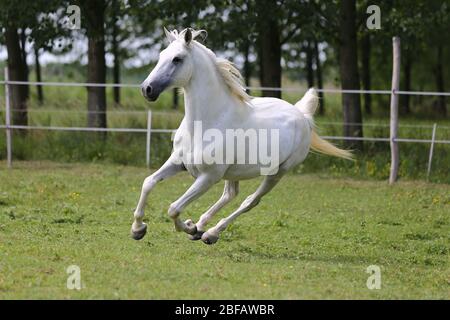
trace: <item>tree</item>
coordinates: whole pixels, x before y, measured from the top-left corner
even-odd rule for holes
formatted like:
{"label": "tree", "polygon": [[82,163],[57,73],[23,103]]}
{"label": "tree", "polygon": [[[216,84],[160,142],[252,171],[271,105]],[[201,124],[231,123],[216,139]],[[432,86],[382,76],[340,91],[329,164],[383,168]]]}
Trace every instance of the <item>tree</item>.
{"label": "tree", "polygon": [[[319,90],[323,89],[323,81],[322,64],[320,60],[320,54],[319,47],[317,39],[315,39],[314,42],[314,57],[316,68],[317,87]],[[322,91],[319,91],[319,97],[320,101],[319,108],[319,114],[324,116],[325,112],[325,101],[324,96]]]}
{"label": "tree", "polygon": [[[34,42],[34,49],[36,57],[36,68],[38,81],[41,80],[38,56],[39,47],[44,48],[49,48],[53,47],[55,39],[66,32],[61,26],[61,22],[58,18],[58,9],[61,5],[61,1],[55,0],[37,0],[24,2],[20,3],[16,1],[8,0],[0,0],[0,29],[5,29],[4,40],[7,48],[8,56],[8,65],[10,80],[15,81],[28,81],[28,70],[27,60],[26,43]],[[27,108],[27,101],[29,97],[29,85],[14,85],[10,87],[11,89],[11,99],[13,111],[13,123],[20,125],[27,125],[28,121]],[[38,86],[38,95],[41,100],[43,91]],[[50,18],[52,14],[55,18]]]}
{"label": "tree", "polygon": [[[362,85],[364,90],[371,90],[371,37],[370,33],[366,32],[362,37],[360,45],[361,49],[361,65],[362,65],[361,69]],[[372,97],[370,93],[363,93],[364,101],[364,107],[366,114],[370,115],[372,112],[372,101],[371,97]]]}
{"label": "tree", "polygon": [[[437,49],[436,70],[436,88],[438,92],[445,92],[444,72],[443,45],[438,45]],[[444,117],[447,115],[446,102],[446,97],[444,96],[439,96],[437,106],[438,114]]]}
{"label": "tree", "polygon": [[[31,38],[32,31],[39,25],[39,17],[56,11],[56,2],[52,0],[47,1],[41,0],[36,0],[32,2],[26,2],[18,5],[17,1],[7,0],[1,0],[0,3],[0,29],[4,29],[4,40],[7,48],[9,77],[11,81],[28,81],[28,73],[26,45],[27,41]],[[10,87],[13,112],[13,123],[19,125],[28,125],[27,102],[29,96],[29,85],[12,85]]]}
{"label": "tree", "polygon": [[[306,23],[306,17],[310,12],[311,6],[309,1],[294,0],[278,1],[266,1],[263,6],[259,1],[255,6],[257,15],[256,24],[258,51],[258,56],[260,72],[260,82],[262,87],[281,87],[282,71],[281,66],[282,46],[292,40],[300,31]],[[262,95],[267,96],[281,97],[281,91],[276,91],[264,90]]]}
{"label": "tree", "polygon": [[[106,17],[105,28],[105,38],[106,46],[105,50],[111,54],[113,58],[112,75],[112,82],[115,84],[121,84],[121,62],[134,54],[134,52],[123,45],[124,41],[131,41],[135,35],[131,29],[135,22],[133,18],[130,14],[131,9],[123,1],[117,0],[110,0],[107,4],[105,16]],[[120,104],[120,87],[113,87],[113,99],[116,104]]]}
{"label": "tree", "polygon": [[[450,41],[450,37],[448,33],[450,29],[450,7],[448,3],[440,1],[432,0],[426,3],[429,10],[428,15],[428,19],[429,25],[433,26],[433,28],[428,28],[427,31],[431,47],[435,47],[435,64],[433,67],[435,75],[436,90],[439,92],[446,92],[445,79],[444,80],[446,67],[444,60],[446,44]],[[439,96],[436,105],[438,115],[444,117],[447,115],[446,96]]]}
{"label": "tree", "polygon": [[[289,44],[290,47],[295,46],[295,43],[304,43],[302,50],[305,54],[306,59],[305,63],[307,84],[310,88],[317,84],[317,89],[323,89],[323,64],[320,58],[321,52],[324,53],[327,42],[336,40],[330,31],[327,25],[330,21],[327,16],[327,10],[332,6],[328,4],[313,1],[311,2],[307,2],[302,5],[300,18],[302,22],[301,31],[291,38]],[[323,115],[325,112],[325,101],[323,92],[319,91],[319,114]],[[294,54],[291,59],[298,59],[298,55]],[[322,50],[319,49],[319,44],[322,44]]]}
{"label": "tree", "polygon": [[[412,87],[414,67],[416,63],[415,58],[422,49],[424,43],[426,31],[430,26],[423,22],[427,17],[427,2],[419,1],[403,1],[395,1],[389,11],[387,22],[390,27],[385,34],[388,39],[398,35],[402,41],[402,64],[401,68],[402,74],[402,80],[400,84],[402,90],[410,91]],[[402,95],[400,102],[400,110],[401,114],[406,115],[411,113],[411,108],[410,103],[411,99],[409,95]],[[386,49],[390,49],[390,43],[389,43]]]}
{"label": "tree", "polygon": [[[23,26],[21,22],[18,18],[20,15],[20,8],[16,5],[15,1],[9,0],[1,0],[0,5],[1,9],[0,14],[0,28],[5,30],[4,33],[4,39],[8,56],[7,66],[8,66],[9,79],[12,81],[27,81],[28,77],[27,73],[26,60],[23,55],[21,39],[19,34],[20,30]],[[27,109],[28,91],[28,85],[11,85],[10,87],[11,103],[13,111],[13,124],[18,125],[27,125],[28,121]]]}
{"label": "tree", "polygon": [[[347,90],[359,90],[359,75],[358,70],[356,24],[356,0],[340,0],[340,17],[339,40],[339,65],[342,89]],[[360,94],[355,94],[343,93],[342,98],[344,122],[344,135],[350,137],[363,137],[361,106],[360,105]],[[363,146],[362,141],[350,141],[345,145],[361,150]]]}
{"label": "tree", "polygon": [[[50,0],[45,2],[45,7],[47,12],[38,13],[34,24],[29,26],[30,30],[28,37],[29,43],[33,42],[34,64],[36,77],[36,81],[41,82],[42,80],[42,71],[39,57],[44,52],[61,53],[66,52],[72,48],[70,43],[63,45],[63,39],[70,39],[70,30],[63,26],[63,17],[66,13],[64,9],[64,4],[56,0]],[[44,97],[43,86],[37,85],[37,92],[38,102],[43,105]]]}
{"label": "tree", "polygon": [[[106,83],[105,46],[105,26],[104,28],[106,4],[105,0],[80,0],[79,3],[83,14],[86,31],[88,39],[88,54],[87,81],[90,83]],[[105,87],[88,87],[88,127],[94,127],[107,128],[107,123],[106,111],[107,109]]]}
{"label": "tree", "polygon": [[[8,56],[8,61],[7,61],[9,77],[10,81],[27,81],[27,68],[25,67],[23,58],[21,52],[20,41],[17,28],[14,24],[6,25],[5,38]],[[18,125],[27,125],[28,123],[27,105],[28,95],[28,89],[27,85],[10,85],[11,102],[13,113],[13,124]]]}
{"label": "tree", "polygon": [[[268,1],[263,5],[257,5],[256,7],[258,20],[257,24],[258,28],[258,55],[260,70],[260,83],[262,87],[281,87],[281,48],[280,29],[278,17],[279,7],[275,1]],[[263,90],[263,96],[281,97],[281,91]]]}
{"label": "tree", "polygon": [[306,63],[305,63],[307,79],[308,87],[314,87],[314,68],[313,66],[315,58],[314,57],[315,53],[315,49],[313,41],[309,40],[306,40],[304,44],[304,50],[306,53]]}
{"label": "tree", "polygon": [[[113,83],[118,84],[120,83],[120,63],[118,43],[118,26],[117,26],[120,7],[118,0],[112,0],[112,27],[111,25],[112,31],[112,52],[114,57],[113,76]],[[120,87],[113,87],[114,96],[114,100],[116,104],[120,104]]]}

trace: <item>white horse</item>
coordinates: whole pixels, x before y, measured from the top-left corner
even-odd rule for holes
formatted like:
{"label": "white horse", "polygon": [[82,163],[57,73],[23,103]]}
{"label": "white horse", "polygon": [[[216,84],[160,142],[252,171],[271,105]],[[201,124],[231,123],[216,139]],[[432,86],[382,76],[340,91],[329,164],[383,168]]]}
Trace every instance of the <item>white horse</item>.
{"label": "white horse", "polygon": [[[200,239],[207,244],[214,244],[218,239],[220,234],[232,221],[258,204],[262,197],[270,191],[280,180],[285,173],[305,159],[310,149],[326,154],[348,159],[352,157],[350,152],[340,149],[320,138],[314,131],[313,116],[318,104],[318,99],[314,89],[310,89],[295,106],[277,98],[251,98],[245,91],[240,74],[230,62],[216,57],[213,52],[194,39],[198,36],[207,36],[205,31],[195,31],[188,28],[181,32],[164,30],[170,44],[160,55],[157,65],[141,85],[142,93],[147,100],[155,101],[163,90],[176,87],[183,88],[185,100],[185,116],[174,137],[173,152],[161,168],[145,179],[131,229],[131,236],[138,241],[146,234],[147,226],[143,221],[145,204],[148,194],[158,182],[186,169],[196,180],[181,197],[170,205],[167,213],[174,221],[176,230],[187,232],[192,240]],[[240,180],[254,178],[261,175],[262,163],[243,164],[239,160],[241,155],[236,155],[230,163],[197,163],[191,158],[203,153],[209,142],[187,143],[184,138],[194,136],[195,122],[201,122],[203,130],[212,129],[224,134],[227,129],[276,129],[279,136],[277,155],[278,165],[270,175],[266,175],[262,183],[256,191],[245,199],[238,209],[226,218],[221,220],[213,227],[207,230],[205,226],[216,213],[237,195]],[[204,213],[196,224],[191,220],[183,221],[179,217],[185,207],[203,194],[220,180],[225,180],[223,196]],[[244,150],[238,151],[246,153],[250,146],[246,145]]]}

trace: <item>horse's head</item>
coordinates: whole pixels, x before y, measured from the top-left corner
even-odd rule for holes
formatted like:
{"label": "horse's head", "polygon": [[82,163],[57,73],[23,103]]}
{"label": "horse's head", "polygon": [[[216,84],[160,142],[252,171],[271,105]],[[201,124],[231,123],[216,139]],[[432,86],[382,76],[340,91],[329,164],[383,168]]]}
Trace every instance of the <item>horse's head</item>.
{"label": "horse's head", "polygon": [[192,40],[199,35],[206,36],[206,31],[202,30],[198,31],[194,31],[188,28],[179,33],[175,30],[170,32],[165,28],[164,29],[166,36],[169,41],[169,46],[160,53],[159,60],[155,67],[141,85],[142,94],[147,99],[154,102],[164,90],[171,87],[184,87],[191,79],[193,71],[193,66],[191,44]]}

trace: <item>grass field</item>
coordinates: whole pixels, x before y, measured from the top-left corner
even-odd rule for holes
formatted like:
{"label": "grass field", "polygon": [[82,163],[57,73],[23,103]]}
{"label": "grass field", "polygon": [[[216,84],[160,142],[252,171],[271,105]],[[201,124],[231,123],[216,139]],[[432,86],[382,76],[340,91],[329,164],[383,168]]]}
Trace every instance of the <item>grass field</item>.
{"label": "grass field", "polygon": [[[450,185],[430,184],[418,181],[403,181],[390,188],[385,182],[331,178],[327,176],[290,174],[250,212],[244,215],[226,231],[216,245],[210,246],[188,240],[186,234],[176,233],[166,213],[169,204],[184,192],[192,180],[185,173],[160,183],[150,197],[147,207],[148,235],[138,243],[129,237],[129,230],[141,183],[148,172],[143,168],[112,165],[60,164],[49,162],[17,162],[11,171],[5,169],[5,163],[0,161],[0,299],[21,298],[47,298],[166,299],[213,298],[270,299],[324,298],[389,299],[419,298],[448,299],[450,295],[449,229],[450,225]],[[222,185],[217,186],[188,208],[182,217],[195,219],[220,196]],[[82,290],[66,289],[67,269],[72,264],[81,268]],[[368,275],[365,268],[374,264],[381,268],[381,290],[369,290],[366,286]],[[240,196],[215,219],[229,213],[259,184],[256,180],[242,183]]]}

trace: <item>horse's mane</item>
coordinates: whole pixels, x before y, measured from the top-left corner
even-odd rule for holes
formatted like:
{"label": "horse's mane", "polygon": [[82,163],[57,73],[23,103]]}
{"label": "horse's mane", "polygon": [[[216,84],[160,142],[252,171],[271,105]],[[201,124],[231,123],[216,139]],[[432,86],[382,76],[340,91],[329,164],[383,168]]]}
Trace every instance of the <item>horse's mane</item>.
{"label": "horse's mane", "polygon": [[225,83],[229,89],[231,93],[235,96],[240,100],[244,102],[248,102],[253,98],[249,95],[248,95],[245,89],[243,77],[239,71],[234,65],[233,63],[226,59],[216,58],[216,65]]}
{"label": "horse's mane", "polygon": [[[216,67],[224,82],[230,91],[230,93],[244,103],[248,103],[252,98],[246,91],[244,81],[242,75],[232,62],[226,59],[219,58],[208,48],[201,43],[195,40],[196,37],[204,33],[204,30],[192,30],[192,44],[196,46],[207,53],[207,54],[213,61]],[[170,33],[177,38],[183,38],[186,29],[178,33],[176,29],[170,32]]]}

